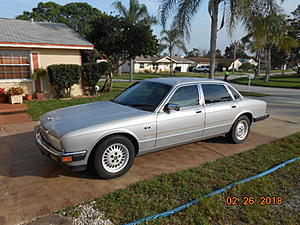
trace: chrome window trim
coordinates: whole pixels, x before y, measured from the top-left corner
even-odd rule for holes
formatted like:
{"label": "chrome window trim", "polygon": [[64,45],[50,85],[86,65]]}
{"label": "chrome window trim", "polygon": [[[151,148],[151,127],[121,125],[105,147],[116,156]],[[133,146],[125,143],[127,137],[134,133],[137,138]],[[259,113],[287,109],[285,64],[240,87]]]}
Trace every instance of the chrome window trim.
{"label": "chrome window trim", "polygon": [[159,106],[156,108],[159,109],[154,112],[163,112],[163,109],[168,102],[177,90],[182,87],[189,86],[193,85],[197,87],[198,95],[198,105],[191,106],[187,107],[183,107],[180,109],[195,108],[201,105],[200,102],[199,93],[200,95],[198,85],[200,83],[194,82],[190,83],[189,83],[173,86],[173,87],[169,93]]}
{"label": "chrome window trim", "polygon": [[[235,100],[235,99],[232,94],[231,92],[228,92],[228,88],[226,87],[225,83],[221,83],[205,82],[206,83],[201,83],[201,87],[204,101],[204,105],[206,106],[220,104],[228,103],[236,101]],[[202,85],[204,84],[219,85],[223,85],[227,91],[229,95],[230,95],[232,100],[228,101],[217,102],[213,103],[206,104],[205,101],[205,97]]]}
{"label": "chrome window trim", "polygon": [[[225,85],[229,92],[233,98],[234,100],[239,101],[244,99],[244,98],[236,88],[235,88],[231,85],[227,83]],[[240,99],[235,99],[235,98],[231,90],[229,89],[231,88],[237,92],[240,97]]]}

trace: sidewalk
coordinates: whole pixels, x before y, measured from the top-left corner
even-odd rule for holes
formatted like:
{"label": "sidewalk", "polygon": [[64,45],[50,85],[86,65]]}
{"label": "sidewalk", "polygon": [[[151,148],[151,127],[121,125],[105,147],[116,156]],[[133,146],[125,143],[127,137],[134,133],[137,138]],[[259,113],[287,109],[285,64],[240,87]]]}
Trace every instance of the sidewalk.
{"label": "sidewalk", "polygon": [[7,103],[1,103],[0,106],[0,125],[6,125],[19,123],[23,123],[32,121],[31,119],[26,112],[27,108],[28,107],[24,104],[14,104],[14,105]]}

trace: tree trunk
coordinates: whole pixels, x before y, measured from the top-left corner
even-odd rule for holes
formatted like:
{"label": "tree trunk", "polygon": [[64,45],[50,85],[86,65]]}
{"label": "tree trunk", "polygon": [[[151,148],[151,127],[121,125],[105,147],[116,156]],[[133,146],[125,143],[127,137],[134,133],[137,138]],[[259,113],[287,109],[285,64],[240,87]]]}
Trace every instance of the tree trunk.
{"label": "tree trunk", "polygon": [[284,68],[285,64],[282,64],[281,67],[282,72],[281,70],[282,74],[283,77],[285,74],[285,69]]}
{"label": "tree trunk", "polygon": [[112,82],[113,74],[111,71],[108,76],[107,74],[107,77],[105,83],[102,88],[101,91],[102,92],[111,92],[112,88]]}
{"label": "tree trunk", "polygon": [[261,65],[261,50],[259,50],[258,53],[258,62],[257,75],[259,76],[260,75]]}
{"label": "tree trunk", "polygon": [[172,49],[169,49],[170,65],[170,76],[172,76],[173,71],[173,67],[172,54]]}
{"label": "tree trunk", "polygon": [[211,19],[211,29],[210,48],[210,65],[209,78],[212,79],[214,78],[214,75],[216,63],[216,47],[217,35],[218,17],[218,12],[219,6],[217,2],[214,2],[212,6]]}
{"label": "tree trunk", "polygon": [[271,68],[271,45],[267,45],[265,49],[266,57],[267,58],[266,69],[265,81],[268,82],[270,78]]}
{"label": "tree trunk", "polygon": [[[121,76],[122,74],[122,66],[118,66],[117,71],[117,76]],[[118,65],[121,65],[122,63],[122,61],[120,60],[118,60]]]}

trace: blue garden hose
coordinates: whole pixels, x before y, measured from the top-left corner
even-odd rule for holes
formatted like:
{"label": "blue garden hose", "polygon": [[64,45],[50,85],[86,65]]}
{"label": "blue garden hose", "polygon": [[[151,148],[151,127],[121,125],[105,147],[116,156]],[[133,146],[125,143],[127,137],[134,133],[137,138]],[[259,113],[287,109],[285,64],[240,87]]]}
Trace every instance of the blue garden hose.
{"label": "blue garden hose", "polygon": [[166,217],[168,216],[184,210],[195,204],[196,204],[202,200],[202,199],[207,198],[213,196],[217,194],[223,193],[232,188],[236,185],[239,184],[243,183],[262,177],[271,173],[285,166],[286,165],[296,161],[296,160],[300,160],[300,156],[289,160],[274,167],[256,175],[236,182],[230,184],[222,188],[207,194],[199,198],[189,202],[186,204],[180,206],[171,210],[153,215],[146,217],[136,221],[125,224],[126,225],[134,225],[141,224],[141,223],[156,219]]}

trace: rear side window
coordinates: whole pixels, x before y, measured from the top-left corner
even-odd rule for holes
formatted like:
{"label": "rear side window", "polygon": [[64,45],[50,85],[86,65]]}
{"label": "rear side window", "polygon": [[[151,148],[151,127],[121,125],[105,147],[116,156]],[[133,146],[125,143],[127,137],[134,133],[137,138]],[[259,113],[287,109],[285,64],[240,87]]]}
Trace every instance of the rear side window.
{"label": "rear side window", "polygon": [[202,84],[202,88],[204,93],[205,103],[208,104],[222,102],[231,101],[233,100],[231,96],[228,92],[225,86],[221,84],[220,85],[216,84]]}
{"label": "rear side window", "polygon": [[192,85],[190,86],[180,87],[174,94],[171,98],[169,102],[169,103],[176,104],[180,105],[180,107],[186,107],[195,106],[199,104],[199,98],[198,89],[196,85]]}
{"label": "rear side window", "polygon": [[229,88],[232,94],[236,100],[240,100],[241,99],[241,95],[234,89],[230,86],[228,85],[227,87]]}

